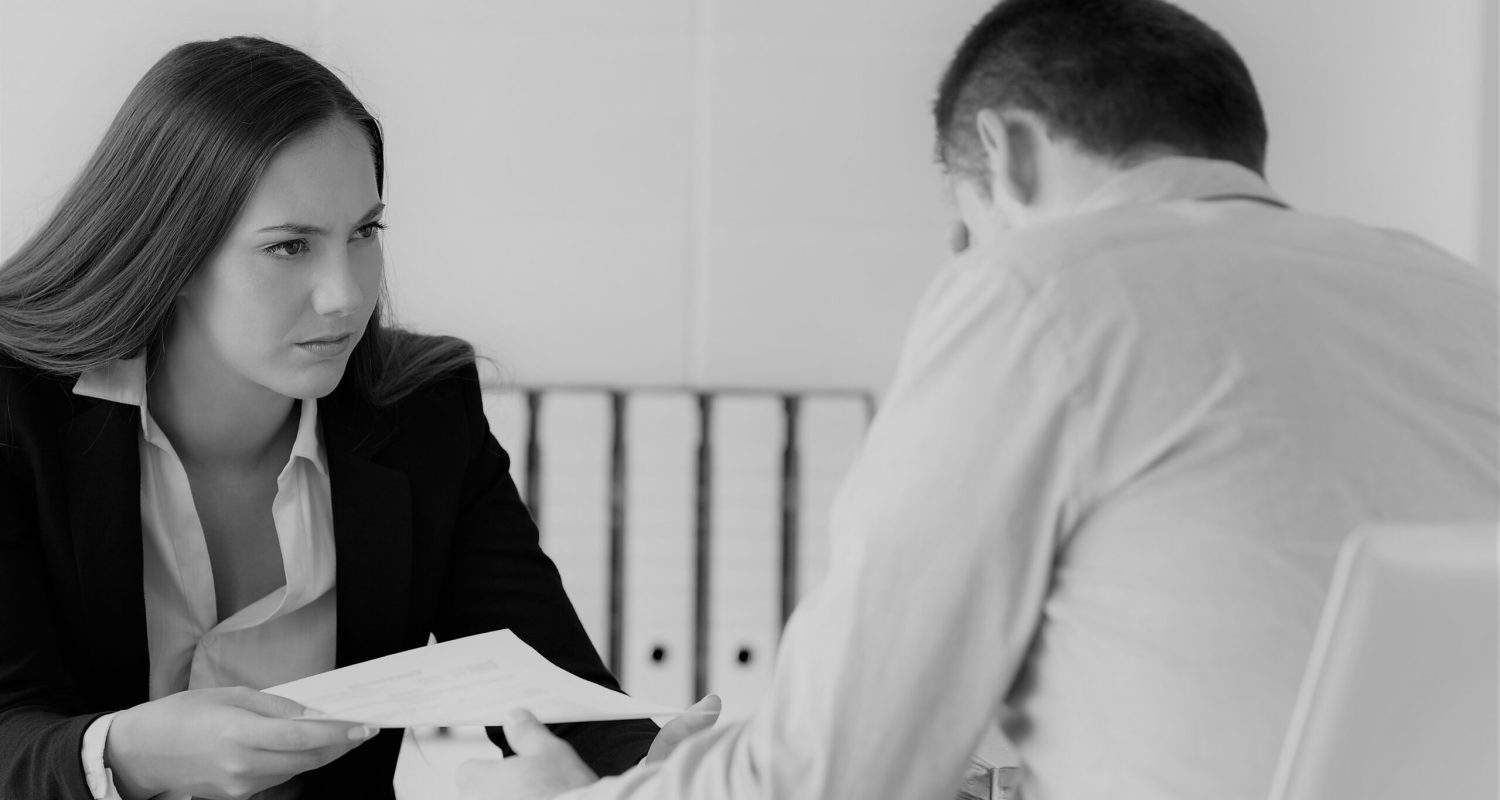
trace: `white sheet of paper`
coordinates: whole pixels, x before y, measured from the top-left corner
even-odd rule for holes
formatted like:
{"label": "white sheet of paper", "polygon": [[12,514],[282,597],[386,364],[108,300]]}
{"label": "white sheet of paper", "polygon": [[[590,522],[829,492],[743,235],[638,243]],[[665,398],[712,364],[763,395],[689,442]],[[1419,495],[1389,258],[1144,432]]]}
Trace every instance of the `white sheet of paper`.
{"label": "white sheet of paper", "polygon": [[679,715],[683,710],[652,703],[600,687],[556,667],[507,629],[422,647],[356,664],[265,689],[322,713],[326,718],[382,727],[502,725],[513,708],[525,708],[545,723],[630,719]]}

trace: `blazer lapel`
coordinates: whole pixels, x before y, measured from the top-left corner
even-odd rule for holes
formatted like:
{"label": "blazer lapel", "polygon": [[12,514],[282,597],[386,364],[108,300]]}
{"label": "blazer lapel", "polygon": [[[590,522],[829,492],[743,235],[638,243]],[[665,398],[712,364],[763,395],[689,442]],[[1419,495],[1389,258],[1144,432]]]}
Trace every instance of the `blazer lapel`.
{"label": "blazer lapel", "polygon": [[410,599],[410,567],[412,555],[412,515],[409,479],[405,473],[380,465],[373,458],[394,427],[394,420],[369,408],[333,397],[320,408],[330,479],[337,571],[337,665],[343,666],[396,652],[408,646],[404,636]]}
{"label": "blazer lapel", "polygon": [[87,407],[72,419],[67,435],[67,492],[71,533],[84,618],[92,635],[87,646],[95,663],[110,666],[97,672],[109,701],[130,705],[145,699],[149,691],[149,657],[146,632],[140,502],[139,409],[111,402],[80,399]]}

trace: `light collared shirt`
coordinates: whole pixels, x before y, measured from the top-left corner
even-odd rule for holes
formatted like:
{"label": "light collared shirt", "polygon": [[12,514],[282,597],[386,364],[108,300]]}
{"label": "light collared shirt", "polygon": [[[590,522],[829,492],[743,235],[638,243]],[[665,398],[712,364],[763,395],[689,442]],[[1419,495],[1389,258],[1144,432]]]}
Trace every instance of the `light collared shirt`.
{"label": "light collared shirt", "polygon": [[[141,421],[139,444],[146,623],[150,669],[150,699],[189,689],[242,686],[260,689],[332,669],[335,664],[335,557],[329,478],[319,432],[316,400],[301,401],[299,422],[289,461],[279,474],[272,511],[286,583],[227,618],[220,621],[209,552],[187,474],[172,445],[147,408],[145,357],[137,357],[84,373],[75,386],[74,393],[138,407]],[[85,733],[82,756],[89,787],[98,800],[119,798],[102,760],[112,714],[99,718]],[[187,795],[165,794],[171,800]]]}
{"label": "light collared shirt", "polygon": [[1259,800],[1267,794],[1338,550],[1352,528],[1378,520],[1494,520],[1498,515],[1497,298],[1494,277],[1413,237],[1281,208],[1258,175],[1224,162],[1169,157],[1120,173],[1074,216],[1016,231],[944,265],[920,303],[889,392],[831,512],[832,564],[822,586],[798,608],[783,636],[771,692],[753,716],[686,741],[666,760],[568,794],[567,798],[951,800],[962,767],[986,728],[1000,719],[1023,764],[1021,795],[1029,800]]}

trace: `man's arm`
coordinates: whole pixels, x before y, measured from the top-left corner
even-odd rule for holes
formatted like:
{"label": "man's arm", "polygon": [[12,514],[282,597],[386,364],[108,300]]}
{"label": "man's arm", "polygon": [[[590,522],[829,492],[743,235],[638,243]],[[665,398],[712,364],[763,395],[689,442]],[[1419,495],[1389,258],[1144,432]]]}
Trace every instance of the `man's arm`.
{"label": "man's arm", "polygon": [[1057,539],[1073,524],[1077,457],[1071,440],[1078,383],[1043,304],[1008,271],[966,256],[945,268],[918,311],[894,385],[832,512],[833,560],[825,582],[794,614],[783,637],[771,691],[752,718],[706,732],[685,742],[664,762],[601,781],[566,795],[569,799],[852,798],[889,797],[951,799],[964,765],[1017,673],[1037,626]]}

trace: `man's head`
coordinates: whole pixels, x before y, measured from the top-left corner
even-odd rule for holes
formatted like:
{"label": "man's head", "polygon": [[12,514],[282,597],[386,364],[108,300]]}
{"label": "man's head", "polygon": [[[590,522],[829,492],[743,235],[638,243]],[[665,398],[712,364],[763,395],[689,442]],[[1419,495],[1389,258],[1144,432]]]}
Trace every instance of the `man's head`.
{"label": "man's head", "polygon": [[[1051,202],[1047,192],[1066,194],[1068,187],[1047,187],[1048,170],[1061,159],[1091,160],[1099,169],[1120,169],[1160,155],[1188,155],[1231,161],[1262,173],[1267,126],[1249,71],[1225,39],[1197,18],[1161,0],[1002,0],[971,30],[958,49],[941,82],[935,108],[939,158],[955,181],[961,202],[999,203],[1002,216]],[[1073,183],[1087,183],[1087,177],[1073,176]]]}

